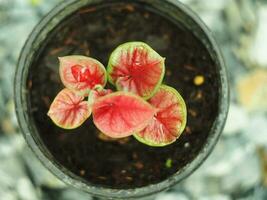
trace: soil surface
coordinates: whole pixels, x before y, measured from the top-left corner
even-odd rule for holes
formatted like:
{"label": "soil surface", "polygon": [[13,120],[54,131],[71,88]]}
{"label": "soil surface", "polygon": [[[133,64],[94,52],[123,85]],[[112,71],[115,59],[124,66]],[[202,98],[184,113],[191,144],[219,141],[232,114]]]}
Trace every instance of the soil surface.
{"label": "soil surface", "polygon": [[[32,66],[28,80],[28,85],[30,102],[29,109],[34,119],[42,141],[55,159],[60,164],[89,183],[114,188],[132,188],[144,186],[164,180],[178,171],[195,158],[206,142],[210,130],[218,111],[218,91],[217,74],[214,69],[215,65],[202,43],[187,30],[176,25],[162,16],[157,15],[154,11],[148,11],[144,8],[134,4],[118,4],[99,7],[85,8],[71,16],[62,24],[54,30],[53,34]],[[188,113],[187,126],[181,137],[174,143],[163,148],[148,147],[131,137],[116,141],[106,141],[100,138],[98,130],[94,126],[91,118],[80,127],[74,130],[65,130],[55,126],[46,114],[53,99],[63,86],[59,78],[57,57],[74,54],[86,55],[96,58],[106,66],[110,54],[115,47],[127,41],[143,41],[147,43],[166,59],[166,71],[164,82],[178,90],[184,98],[187,105]]]}

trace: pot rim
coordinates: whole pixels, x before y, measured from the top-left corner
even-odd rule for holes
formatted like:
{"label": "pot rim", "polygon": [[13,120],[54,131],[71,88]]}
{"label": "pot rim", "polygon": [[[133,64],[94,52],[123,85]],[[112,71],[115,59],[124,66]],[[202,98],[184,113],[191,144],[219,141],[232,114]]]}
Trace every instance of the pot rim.
{"label": "pot rim", "polygon": [[[90,185],[84,182],[76,175],[71,176],[56,163],[50,160],[45,153],[41,150],[31,132],[34,130],[28,126],[29,118],[27,114],[26,82],[28,69],[30,65],[29,62],[30,59],[29,52],[38,50],[38,46],[35,46],[34,43],[44,27],[53,20],[60,13],[65,9],[71,7],[75,4],[85,5],[94,2],[100,3],[106,0],[87,0],[83,1],[71,0],[69,1],[64,1],[49,12],[34,29],[28,38],[21,52],[16,70],[14,82],[14,98],[17,118],[24,137],[29,146],[42,163],[55,175],[64,182],[86,192],[99,197],[133,198],[147,196],[169,188],[184,179],[192,173],[201,165],[211,152],[218,140],[224,126],[228,112],[229,102],[229,90],[225,65],[219,48],[211,32],[198,16],[190,9],[177,0],[165,0],[164,3],[177,7],[186,15],[194,21],[201,29],[204,33],[212,47],[212,51],[215,53],[218,64],[217,65],[220,79],[219,104],[218,115],[213,124],[210,132],[214,133],[209,135],[206,143],[195,159],[185,166],[180,170],[168,178],[158,183],[142,187],[131,189],[113,189],[100,186]],[[144,2],[152,4],[157,1],[147,0],[134,0],[140,2]],[[25,68],[25,63],[28,68]]]}

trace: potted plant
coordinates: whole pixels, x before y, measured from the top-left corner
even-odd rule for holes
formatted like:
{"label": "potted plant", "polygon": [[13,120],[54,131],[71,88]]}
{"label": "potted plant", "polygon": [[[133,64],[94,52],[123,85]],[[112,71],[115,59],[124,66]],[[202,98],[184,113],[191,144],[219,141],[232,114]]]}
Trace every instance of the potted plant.
{"label": "potted plant", "polygon": [[[25,138],[29,145],[43,164],[63,181],[79,189],[98,197],[123,199],[144,197],[166,189],[179,182],[194,171],[207,157],[218,139],[224,124],[228,108],[228,88],[225,70],[221,55],[215,42],[205,25],[187,8],[177,1],[169,0],[134,0],[130,1],[114,0],[89,0],[79,1],[75,0],[62,3],[53,10],[39,23],[30,36],[21,53],[15,77],[15,101],[18,120]],[[121,139],[111,139],[103,135],[89,119],[76,129],[66,130],[55,125],[47,115],[54,99],[64,87],[61,82],[57,58],[69,55],[81,55],[93,57],[107,66],[111,52],[119,45],[131,41],[140,41],[145,42],[165,58],[165,75],[162,83],[170,86],[180,92],[185,101],[187,109],[187,123],[183,133],[175,142],[163,147],[152,147],[136,140],[132,136]],[[79,65],[73,68],[79,78]],[[107,87],[114,91],[115,87],[108,83]]]}

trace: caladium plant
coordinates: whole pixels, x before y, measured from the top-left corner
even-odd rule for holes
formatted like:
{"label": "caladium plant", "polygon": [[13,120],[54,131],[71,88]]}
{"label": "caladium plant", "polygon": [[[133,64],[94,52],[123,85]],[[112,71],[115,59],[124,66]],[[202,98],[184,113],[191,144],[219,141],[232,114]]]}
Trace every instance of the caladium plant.
{"label": "caladium plant", "polygon": [[90,115],[91,113],[91,108],[88,106],[86,101],[83,101],[85,97],[76,94],[76,93],[66,88],[59,92],[59,93],[56,97],[52,103],[48,112],[48,116],[52,119],[54,123],[60,127],[67,129],[71,129],[79,127]]}
{"label": "caladium plant", "polygon": [[147,102],[140,97],[131,93],[125,92],[115,92],[111,94],[98,99],[92,106],[93,114],[93,119],[96,126],[104,133],[115,138],[127,137],[145,128],[155,114],[157,110]]}
{"label": "caladium plant", "polygon": [[[47,114],[57,126],[67,129],[73,129],[79,127],[92,113],[94,125],[104,134],[112,138],[120,138],[127,137],[132,135],[141,142],[151,146],[164,146],[173,143],[182,133],[186,124],[186,105],[181,95],[173,87],[162,85],[165,69],[165,58],[162,57],[148,45],[142,42],[128,42],[117,47],[111,54],[106,71],[105,67],[100,62],[93,58],[77,55],[66,56],[59,58],[60,65],[59,67],[60,77],[62,82],[66,88],[59,92],[52,103]],[[107,80],[116,87],[117,91],[113,91],[105,88]]]}
{"label": "caladium plant", "polygon": [[81,95],[86,96],[88,95],[90,90],[94,89],[95,86],[102,86],[104,87],[107,81],[106,71],[104,66],[98,61],[95,59],[89,57],[81,56],[64,56],[66,57],[61,57],[59,58],[60,64],[59,70],[60,74],[61,81],[62,81],[65,87],[70,89]]}
{"label": "caladium plant", "polygon": [[110,57],[107,69],[109,81],[119,90],[132,92],[144,98],[144,99],[148,99],[155,93],[162,81],[164,74],[165,70],[165,66],[164,64],[165,58],[161,57],[159,54],[146,44],[142,42],[128,42],[117,47],[113,52]]}
{"label": "caladium plant", "polygon": [[149,103],[153,106],[158,109],[157,113],[155,114],[153,118],[147,126],[141,131],[133,135],[139,140],[139,141],[152,146],[164,146],[172,143],[180,136],[183,131],[185,127],[186,121],[186,108],[185,103],[183,99],[179,93],[173,88],[165,85],[161,85],[159,89],[153,97],[149,99]]}

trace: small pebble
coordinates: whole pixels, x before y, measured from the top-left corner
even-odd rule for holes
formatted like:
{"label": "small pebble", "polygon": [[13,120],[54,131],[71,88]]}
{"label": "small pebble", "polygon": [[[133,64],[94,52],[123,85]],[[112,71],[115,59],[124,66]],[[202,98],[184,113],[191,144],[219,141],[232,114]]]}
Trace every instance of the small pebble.
{"label": "small pebble", "polygon": [[202,91],[198,91],[195,98],[198,99],[202,99],[203,96]]}
{"label": "small pebble", "polygon": [[190,147],[190,143],[188,142],[187,141],[184,145],[185,148],[189,148]]}
{"label": "small pebble", "polygon": [[191,134],[192,132],[190,128],[191,127],[186,126],[185,130],[186,134]]}
{"label": "small pebble", "polygon": [[205,80],[203,76],[199,75],[195,76],[194,80],[194,84],[198,86],[202,85],[203,84]]}
{"label": "small pebble", "polygon": [[191,116],[196,117],[197,116],[197,112],[191,109],[189,109],[188,112]]}
{"label": "small pebble", "polygon": [[80,175],[83,176],[85,175],[85,170],[80,170]]}
{"label": "small pebble", "polygon": [[171,76],[172,72],[170,70],[166,70],[166,76]]}
{"label": "small pebble", "polygon": [[98,176],[97,178],[101,180],[106,180],[107,178],[103,176]]}
{"label": "small pebble", "polygon": [[133,179],[133,178],[128,176],[124,178],[127,180],[130,181],[134,180]]}
{"label": "small pebble", "polygon": [[132,155],[133,159],[137,159],[138,157],[137,153],[134,152]]}
{"label": "small pebble", "polygon": [[165,163],[166,168],[171,168],[172,166],[172,159],[168,158]]}
{"label": "small pebble", "polygon": [[146,12],[144,15],[145,18],[148,19],[150,15],[148,15],[150,14]]}
{"label": "small pebble", "polygon": [[137,162],[133,165],[138,169],[143,169],[144,167],[143,163],[141,162]]}
{"label": "small pebble", "polygon": [[128,6],[127,4],[125,8],[130,12],[131,12],[135,11],[135,9],[133,5],[128,4]]}

